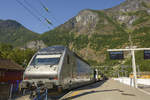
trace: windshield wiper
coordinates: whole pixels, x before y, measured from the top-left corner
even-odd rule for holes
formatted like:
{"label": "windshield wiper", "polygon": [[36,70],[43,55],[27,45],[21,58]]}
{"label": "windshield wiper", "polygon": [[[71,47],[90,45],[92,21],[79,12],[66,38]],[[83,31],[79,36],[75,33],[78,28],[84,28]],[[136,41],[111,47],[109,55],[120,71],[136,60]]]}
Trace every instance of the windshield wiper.
{"label": "windshield wiper", "polygon": [[35,69],[36,67],[38,70],[39,67],[35,65],[33,65]]}
{"label": "windshield wiper", "polygon": [[50,67],[52,67],[53,65],[57,65],[55,64],[51,64]]}
{"label": "windshield wiper", "polygon": [[33,65],[34,69],[36,66],[37,65]]}

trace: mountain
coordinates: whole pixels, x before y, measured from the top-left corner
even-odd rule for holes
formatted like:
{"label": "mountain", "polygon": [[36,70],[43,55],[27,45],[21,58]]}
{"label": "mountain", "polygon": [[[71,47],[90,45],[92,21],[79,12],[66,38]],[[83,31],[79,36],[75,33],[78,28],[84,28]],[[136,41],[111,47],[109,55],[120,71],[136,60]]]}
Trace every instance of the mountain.
{"label": "mountain", "polygon": [[114,13],[115,12],[133,12],[141,10],[149,10],[146,8],[149,8],[150,4],[149,6],[150,0],[126,0],[126,1],[117,6],[113,7],[114,8],[106,9],[106,10]]}
{"label": "mountain", "polygon": [[10,44],[14,46],[16,46],[25,45],[23,44],[34,39],[38,38],[39,36],[39,34],[33,32],[27,29],[19,23],[13,20],[0,20],[0,42],[2,43],[6,43]]}
{"label": "mountain", "polygon": [[[40,35],[31,31],[27,29],[17,22],[12,20],[0,20],[0,42],[8,43],[17,46],[22,46],[26,43],[26,48],[33,48],[37,49],[41,47],[49,46],[54,45],[65,45],[75,52],[92,65],[99,65],[116,66],[122,64],[131,65],[131,58],[128,51],[124,53],[126,53],[125,57],[128,59],[124,60],[116,60],[114,61],[109,59],[109,54],[106,49],[121,48],[125,48],[130,46],[129,38],[131,38],[134,46],[141,47],[150,47],[150,0],[126,0],[126,1],[115,7],[107,9],[102,10],[98,10],[86,9],[81,11],[75,16],[63,24],[59,26],[54,29],[44,33]],[[145,71],[150,71],[150,60],[143,60],[143,51],[138,51],[140,52],[136,52],[136,59],[137,65],[140,65],[140,70]],[[131,68],[128,68],[129,72],[131,72]],[[109,67],[112,68],[114,67]]]}
{"label": "mountain", "polygon": [[[96,10],[86,9],[79,12],[78,15],[72,18],[65,23],[52,30],[45,33],[40,36],[40,39],[44,41],[47,45],[55,45],[59,44],[66,45],[77,53],[82,57],[87,60],[90,64],[95,65],[114,65],[119,64],[120,61],[110,61],[108,57],[108,54],[107,49],[110,48],[123,48],[128,47],[130,46],[129,37],[131,37],[133,44],[137,46],[138,47],[149,47],[150,45],[150,0],[126,0],[126,1],[115,7],[103,10]],[[149,62],[148,60],[144,61],[143,57],[141,56],[142,52],[136,52],[137,58],[137,64],[141,64],[144,66],[140,69],[144,70]],[[131,58],[129,58],[122,64],[129,64]],[[150,68],[146,69],[150,71]]]}

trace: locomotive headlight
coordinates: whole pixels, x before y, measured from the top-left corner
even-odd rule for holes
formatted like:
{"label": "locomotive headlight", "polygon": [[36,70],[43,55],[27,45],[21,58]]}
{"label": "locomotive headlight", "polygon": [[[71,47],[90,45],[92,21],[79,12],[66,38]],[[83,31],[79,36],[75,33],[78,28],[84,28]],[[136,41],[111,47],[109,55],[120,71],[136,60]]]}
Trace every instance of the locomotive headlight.
{"label": "locomotive headlight", "polygon": [[58,80],[58,77],[54,77],[52,78],[48,78],[51,80]]}
{"label": "locomotive headlight", "polygon": [[58,80],[58,77],[55,77],[54,80]]}
{"label": "locomotive headlight", "polygon": [[54,71],[56,71],[56,67],[54,67]]}
{"label": "locomotive headlight", "polygon": [[55,65],[51,68],[55,71],[57,70],[57,66]]}
{"label": "locomotive headlight", "polygon": [[28,80],[28,77],[24,77],[24,80]]}

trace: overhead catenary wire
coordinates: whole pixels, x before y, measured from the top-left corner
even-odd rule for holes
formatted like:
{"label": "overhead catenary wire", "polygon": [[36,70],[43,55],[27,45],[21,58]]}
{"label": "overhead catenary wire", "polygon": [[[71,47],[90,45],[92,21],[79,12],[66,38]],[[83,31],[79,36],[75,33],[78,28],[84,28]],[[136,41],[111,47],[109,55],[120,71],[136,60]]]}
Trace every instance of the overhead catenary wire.
{"label": "overhead catenary wire", "polygon": [[32,9],[40,16],[45,20],[47,21],[47,19],[49,23],[50,21],[50,25],[52,25],[51,21],[48,20],[48,18],[44,17],[39,11],[28,2],[26,1],[28,0],[24,0],[25,3],[29,6],[30,6],[31,10]]}
{"label": "overhead catenary wire", "polygon": [[19,4],[23,7],[34,17],[41,22],[41,19],[36,16],[32,11],[21,2],[18,0],[16,0],[18,3]]}
{"label": "overhead catenary wire", "polygon": [[[25,8],[32,16],[45,25],[47,25],[43,22],[42,21],[36,14],[31,11],[28,7],[18,0],[16,0],[18,4],[20,4],[23,8],[24,6],[24,10]],[[48,27],[50,30],[50,27],[49,26],[45,26]],[[28,4],[29,4],[29,3],[28,2]]]}
{"label": "overhead catenary wire", "polygon": [[45,11],[49,12],[49,9],[43,4],[41,0],[38,0],[41,5],[45,10]]}
{"label": "overhead catenary wire", "polygon": [[[34,13],[33,14],[31,10],[26,7],[23,3],[18,0],[16,0],[18,4],[19,4],[23,7],[34,17],[41,22],[41,21]],[[24,59],[24,62],[22,63],[25,68],[25,60],[26,62],[25,55],[25,50],[26,48],[25,39],[23,39],[24,44],[24,48],[23,51],[24,49],[23,53],[24,57],[23,55]]]}
{"label": "overhead catenary wire", "polygon": [[[49,19],[45,17],[34,7],[26,0],[23,1],[32,9],[40,16],[50,25],[51,25],[52,28],[53,25],[51,21],[49,21]],[[49,26],[48,25],[48,27],[49,27]]]}
{"label": "overhead catenary wire", "polygon": [[49,15],[50,13],[50,16],[57,22],[61,22],[59,21],[53,16],[49,10],[41,0],[37,0],[39,3],[44,9]]}
{"label": "overhead catenary wire", "polygon": [[37,13],[42,16],[38,10],[34,7],[26,0],[23,1],[26,3],[29,7],[30,5],[31,10],[32,9]]}
{"label": "overhead catenary wire", "polygon": [[[27,5],[30,6],[31,9],[32,9],[40,16],[49,24],[51,25],[51,28],[53,24],[51,23],[51,21],[48,20],[48,18],[45,17],[34,7],[29,3],[25,0],[24,1]],[[48,25],[46,23],[43,24]],[[47,20],[46,20],[47,19]],[[48,22],[47,21],[48,21]],[[49,23],[48,22],[49,22]],[[49,27],[49,26],[48,27]]]}
{"label": "overhead catenary wire", "polygon": [[[49,13],[49,9],[39,0],[39,2],[44,9],[45,11]],[[47,20],[49,19],[47,18],[44,19],[46,20],[48,24],[52,25],[51,21]],[[54,18],[53,17],[53,19],[54,19]]]}

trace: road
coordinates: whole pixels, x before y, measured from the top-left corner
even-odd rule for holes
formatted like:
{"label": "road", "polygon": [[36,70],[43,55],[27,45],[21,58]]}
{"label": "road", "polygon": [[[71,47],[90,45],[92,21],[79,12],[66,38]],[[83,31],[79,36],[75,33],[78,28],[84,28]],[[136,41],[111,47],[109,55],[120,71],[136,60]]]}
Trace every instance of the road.
{"label": "road", "polygon": [[63,100],[150,100],[150,95],[147,94],[141,91],[138,90],[140,89],[136,89],[127,85],[125,85],[117,81],[115,81],[111,79],[109,79],[109,80],[103,83],[104,82],[99,82],[82,88],[78,89],[75,90],[69,93],[63,97]]}

